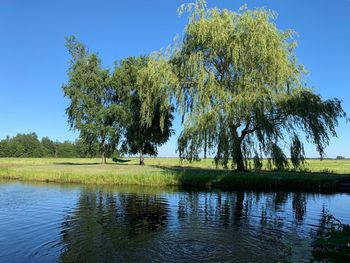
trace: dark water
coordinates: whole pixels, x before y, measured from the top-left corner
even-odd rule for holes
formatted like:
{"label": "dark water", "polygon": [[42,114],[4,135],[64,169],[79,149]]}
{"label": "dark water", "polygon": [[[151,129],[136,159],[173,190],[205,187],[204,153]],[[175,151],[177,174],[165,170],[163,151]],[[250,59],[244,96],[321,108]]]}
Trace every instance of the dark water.
{"label": "dark water", "polygon": [[350,196],[345,194],[335,194],[331,195],[275,192],[266,193],[258,192],[183,191],[179,189],[130,187],[98,188],[44,184],[0,183],[0,262],[272,262],[288,260],[292,262],[308,262],[311,256],[312,243],[318,231],[322,230],[322,219],[326,213],[331,213],[345,223],[350,223]]}

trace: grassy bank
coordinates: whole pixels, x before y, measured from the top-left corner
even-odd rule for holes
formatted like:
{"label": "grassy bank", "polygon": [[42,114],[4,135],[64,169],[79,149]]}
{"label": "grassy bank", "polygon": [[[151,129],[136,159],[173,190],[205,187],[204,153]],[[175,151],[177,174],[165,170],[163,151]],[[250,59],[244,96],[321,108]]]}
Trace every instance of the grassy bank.
{"label": "grassy bank", "polygon": [[175,186],[214,187],[236,189],[252,189],[267,190],[280,189],[314,191],[330,191],[335,190],[339,181],[350,180],[350,161],[323,160],[325,161],[310,160],[305,172],[289,172],[267,171],[236,173],[229,170],[215,169],[212,160],[204,160],[195,164],[184,163],[180,164],[177,158],[147,158],[145,166],[138,166],[136,158],[130,158],[119,164],[111,162],[106,165],[99,165],[99,159],[46,159],[2,158],[0,162],[0,179],[13,179],[23,181],[32,181],[66,183],[74,183],[108,185],[124,185]]}

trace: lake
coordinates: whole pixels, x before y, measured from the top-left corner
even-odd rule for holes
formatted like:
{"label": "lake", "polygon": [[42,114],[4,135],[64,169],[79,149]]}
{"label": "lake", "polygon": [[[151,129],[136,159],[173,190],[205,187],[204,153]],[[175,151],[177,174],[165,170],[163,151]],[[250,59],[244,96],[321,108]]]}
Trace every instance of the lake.
{"label": "lake", "polygon": [[293,262],[308,262],[311,257],[312,244],[318,232],[324,229],[323,220],[326,214],[332,214],[344,223],[350,223],[350,194],[319,194],[284,192],[220,191],[184,190],[177,188],[119,187],[92,187],[72,185],[38,184],[31,184],[15,182],[0,182],[0,262],[193,262],[272,262],[289,260]]}

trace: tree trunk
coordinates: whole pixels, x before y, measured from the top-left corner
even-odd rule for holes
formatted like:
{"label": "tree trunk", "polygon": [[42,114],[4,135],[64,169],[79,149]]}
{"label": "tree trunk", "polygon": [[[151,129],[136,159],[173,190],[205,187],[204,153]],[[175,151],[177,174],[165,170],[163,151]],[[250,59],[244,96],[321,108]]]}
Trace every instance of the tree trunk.
{"label": "tree trunk", "polygon": [[207,132],[205,132],[204,147],[204,159],[208,158],[207,157]]}
{"label": "tree trunk", "polygon": [[242,142],[243,140],[237,136],[234,138],[233,147],[233,160],[236,164],[236,170],[239,171],[245,171],[244,158],[243,159],[242,146]]}
{"label": "tree trunk", "polygon": [[106,164],[106,148],[105,144],[102,145],[101,158],[101,164]]}
{"label": "tree trunk", "polygon": [[140,165],[144,165],[144,158],[143,151],[144,150],[140,149],[140,156],[139,163]]}
{"label": "tree trunk", "polygon": [[237,171],[245,171],[245,168],[243,156],[241,148],[241,143],[240,146],[235,150],[236,152],[236,159]]}
{"label": "tree trunk", "polygon": [[101,154],[101,164],[106,164],[106,153],[103,151]]}

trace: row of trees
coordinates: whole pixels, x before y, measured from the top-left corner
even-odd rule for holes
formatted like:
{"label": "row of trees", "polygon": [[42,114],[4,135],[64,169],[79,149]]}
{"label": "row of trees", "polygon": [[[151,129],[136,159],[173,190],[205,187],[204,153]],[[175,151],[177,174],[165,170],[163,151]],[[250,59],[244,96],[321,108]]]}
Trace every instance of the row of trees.
{"label": "row of trees", "polygon": [[290,149],[290,157],[294,166],[299,166],[304,160],[303,144],[300,137],[303,132],[307,141],[313,143],[322,157],[331,136],[335,136],[339,118],[347,117],[338,99],[324,100],[304,83],[306,72],[295,56],[296,41],[292,30],[279,30],[275,23],[275,12],[261,8],[249,11],[245,6],[236,12],[225,9],[208,8],[204,0],[197,0],[195,3],[184,5],[179,9],[180,13],[188,12],[188,23],[182,36],[165,52],[159,52],[150,56],[129,58],[117,63],[113,71],[101,68],[101,62],[97,55],[88,52],[86,48],[73,37],[67,38],[67,46],[72,58],[68,72],[69,80],[63,87],[64,93],[70,102],[67,112],[71,127],[80,131],[80,138],[88,144],[98,143],[104,164],[106,157],[118,147],[129,153],[140,153],[140,164],[143,164],[143,154],[156,154],[158,146],[167,141],[172,132],[172,124],[174,108],[182,116],[183,130],[178,140],[178,151],[181,159],[192,161],[198,160],[201,153],[215,155],[216,164],[227,167],[231,159],[234,168],[245,171],[247,158],[254,158],[257,162],[263,157],[270,157],[277,168],[283,168],[288,165],[286,149]]}
{"label": "row of trees", "polygon": [[117,63],[114,71],[102,68],[101,61],[96,54],[88,52],[85,46],[72,36],[66,39],[66,45],[71,55],[70,67],[68,71],[69,82],[63,86],[64,95],[69,98],[70,104],[66,111],[72,128],[80,131],[80,138],[87,147],[98,144],[103,164],[107,163],[106,158],[115,152],[119,146],[118,152],[133,154],[140,153],[140,164],[144,165],[144,154],[156,155],[158,147],[167,141],[173,132],[172,127],[173,113],[174,109],[170,104],[166,105],[157,97],[152,101],[152,115],[148,124],[142,120],[144,112],[143,104],[148,98],[141,93],[142,86],[138,78],[139,72],[147,67],[150,60],[149,56],[131,57]]}
{"label": "row of trees", "polygon": [[98,156],[98,149],[96,146],[88,150],[82,140],[76,140],[75,142],[65,141],[64,142],[54,141],[47,137],[43,137],[40,141],[35,133],[30,133],[28,134],[18,134],[13,137],[8,137],[0,141],[0,157],[63,157],[67,158],[74,157],[87,157]]}

